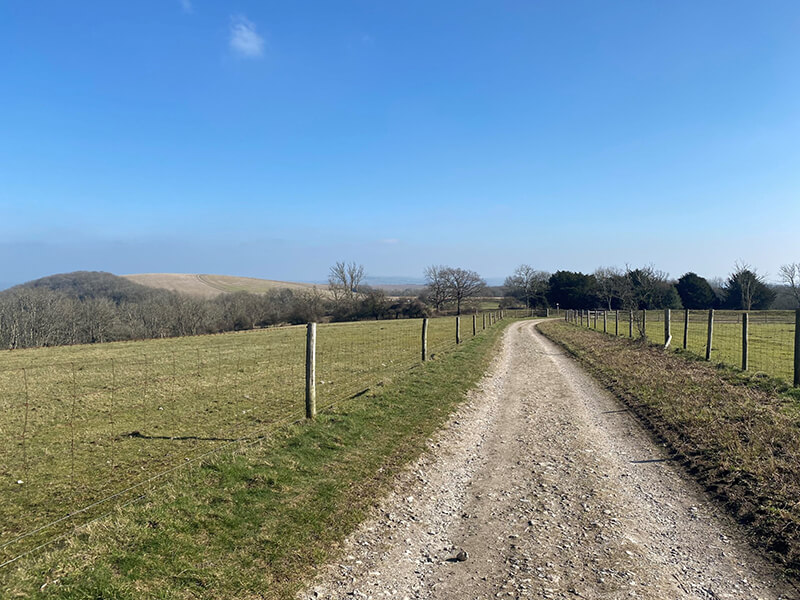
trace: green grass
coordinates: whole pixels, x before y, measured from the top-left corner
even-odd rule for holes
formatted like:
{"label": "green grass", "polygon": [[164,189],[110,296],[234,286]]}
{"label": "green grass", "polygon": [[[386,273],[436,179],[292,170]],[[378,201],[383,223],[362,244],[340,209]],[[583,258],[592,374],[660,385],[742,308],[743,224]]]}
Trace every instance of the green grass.
{"label": "green grass", "polygon": [[[793,311],[752,311],[750,315],[748,334],[748,370],[791,382],[794,376],[793,365],[795,316]],[[741,368],[742,360],[742,313],[738,311],[715,311],[711,361]],[[698,356],[705,357],[707,342],[707,311],[690,311],[686,350]],[[647,338],[655,344],[665,344],[664,311],[647,311]],[[674,310],[671,319],[672,349],[683,349],[684,310]],[[627,311],[620,311],[619,335],[629,336],[629,320]],[[610,311],[607,315],[607,330],[611,335],[616,332],[615,313]],[[599,312],[596,326],[592,316],[589,327],[603,332],[602,312]],[[634,337],[639,337],[638,329],[634,323]]]}
{"label": "green grass", "polygon": [[[0,354],[0,564],[141,493],[130,486],[146,486],[152,477],[240,439],[253,437],[304,414],[305,327],[285,327],[257,331],[196,337],[15,351]],[[318,407],[322,408],[361,393],[420,366],[421,319],[318,325],[317,368]],[[430,320],[429,353],[435,360],[455,349],[455,317]],[[471,318],[463,319],[462,338],[472,339]]]}
{"label": "green grass", "polygon": [[202,462],[199,467],[182,470],[167,483],[146,494],[143,501],[116,510],[113,515],[85,526],[61,544],[33,554],[0,571],[1,597],[80,599],[290,598],[314,573],[314,567],[336,555],[338,544],[356,525],[399,470],[424,450],[426,440],[443,422],[487,368],[503,329],[499,325],[453,351],[361,396],[341,402],[320,415],[316,421],[283,426],[264,439]]}
{"label": "green grass", "polygon": [[538,326],[543,333],[564,347],[584,364],[600,382],[612,391],[673,451],[675,460],[682,462],[757,538],[794,577],[800,572],[800,448],[800,406],[796,393],[786,384],[704,361],[689,353],[665,351],[658,346],[601,334],[560,321],[549,321]]}

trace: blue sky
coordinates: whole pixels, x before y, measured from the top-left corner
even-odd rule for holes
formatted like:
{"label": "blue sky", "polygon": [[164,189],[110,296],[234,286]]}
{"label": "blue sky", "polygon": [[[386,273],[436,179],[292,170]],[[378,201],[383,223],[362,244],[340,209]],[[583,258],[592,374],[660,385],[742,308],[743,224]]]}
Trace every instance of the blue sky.
{"label": "blue sky", "polygon": [[472,268],[489,278],[502,278],[523,262],[539,268],[591,271],[600,265],[653,264],[676,277],[690,269],[707,276],[725,276],[739,259],[774,278],[780,264],[800,260],[800,2],[657,2],[413,1],[293,2],[166,0],[119,3],[5,0],[0,6],[0,282],[8,284],[78,268],[116,272],[203,272],[310,281],[323,280],[334,260],[356,260],[375,276],[418,276],[433,263]]}

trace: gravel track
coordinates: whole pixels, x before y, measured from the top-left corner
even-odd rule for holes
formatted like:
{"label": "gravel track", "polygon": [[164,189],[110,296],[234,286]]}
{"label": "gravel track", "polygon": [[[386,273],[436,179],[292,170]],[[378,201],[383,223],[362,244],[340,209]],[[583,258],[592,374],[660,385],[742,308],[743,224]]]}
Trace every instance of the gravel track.
{"label": "gravel track", "polygon": [[[735,523],[725,515],[669,459],[620,403],[599,387],[575,363],[536,330],[534,321],[513,323],[505,334],[502,349],[490,372],[429,446],[433,449],[400,476],[393,491],[381,500],[373,515],[345,542],[339,563],[322,567],[315,583],[298,598],[424,598],[457,599],[512,598],[791,599],[800,598],[795,588],[779,580],[776,570],[750,548]],[[466,560],[457,560],[461,550],[467,553]]]}

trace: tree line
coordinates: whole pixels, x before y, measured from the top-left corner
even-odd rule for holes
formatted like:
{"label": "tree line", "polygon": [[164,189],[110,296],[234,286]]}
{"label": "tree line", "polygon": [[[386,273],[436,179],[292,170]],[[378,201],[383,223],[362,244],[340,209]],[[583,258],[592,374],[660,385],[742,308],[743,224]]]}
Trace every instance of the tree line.
{"label": "tree line", "polygon": [[[590,274],[561,270],[551,274],[522,264],[505,281],[508,297],[527,307],[546,306],[568,309],[584,309],[599,308],[608,310],[675,309],[702,309],[719,308],[737,310],[758,310],[770,308],[777,296],[776,291],[770,287],[756,269],[744,263],[737,263],[726,280],[709,281],[693,272],[687,272],[676,280],[670,279],[667,274],[650,266],[622,269],[603,266]],[[791,277],[800,307],[800,263],[787,268],[787,277]]]}
{"label": "tree line", "polygon": [[282,323],[301,323],[313,320],[324,311],[322,294],[314,290],[297,292],[287,289],[275,290],[263,295],[241,292],[226,294],[210,299],[197,298],[171,291],[149,288],[108,273],[92,272],[79,272],[44,278],[0,292],[0,347],[10,349],[184,336],[248,329]]}
{"label": "tree line", "polygon": [[311,288],[307,290],[275,289],[263,294],[243,292],[227,293],[208,299],[147,287],[109,273],[97,272],[77,272],[46,277],[0,292],[0,348],[11,349],[173,337],[228,332],[285,324],[301,324],[314,321],[420,317],[428,314],[428,307],[417,298],[390,299],[382,290],[375,290],[356,282],[348,292],[332,286],[329,290]]}
{"label": "tree line", "polygon": [[[312,288],[301,291],[278,289],[262,294],[238,292],[205,299],[143,286],[109,273],[81,272],[50,276],[0,292],[0,347],[7,349],[197,335],[324,320],[343,321],[374,319],[418,318],[435,314],[460,314],[479,311],[481,298],[498,294],[475,270],[433,264],[424,270],[425,288],[415,296],[390,297],[384,290],[366,285],[364,266],[353,262],[337,262],[330,268],[327,289]],[[674,281],[652,266],[622,269],[603,267],[590,274],[564,270],[551,273],[522,264],[504,282],[501,307],[556,307],[564,309],[661,309],[666,308],[758,310],[771,307],[776,298],[776,292],[753,267],[738,262],[727,279],[710,281],[690,271]],[[800,307],[800,262],[781,266],[783,301]]]}

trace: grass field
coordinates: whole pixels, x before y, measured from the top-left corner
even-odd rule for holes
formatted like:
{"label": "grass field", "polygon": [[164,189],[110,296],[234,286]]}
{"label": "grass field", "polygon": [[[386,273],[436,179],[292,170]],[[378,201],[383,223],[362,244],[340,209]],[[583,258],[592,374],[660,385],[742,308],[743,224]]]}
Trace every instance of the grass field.
{"label": "grass field", "polygon": [[23,558],[0,571],[0,598],[158,600],[219,599],[289,599],[327,560],[336,560],[341,542],[394,479],[394,475],[429,446],[428,440],[486,371],[504,329],[501,324],[420,367],[407,370],[385,385],[372,387],[367,393],[338,402],[314,420],[274,428],[269,435],[198,461],[194,467],[181,470],[133,504],[115,509],[112,514],[86,525],[62,541]]}
{"label": "grass field", "polygon": [[[795,327],[795,315],[793,311],[752,311],[749,316],[748,333],[748,371],[762,373],[791,383],[794,375],[793,359]],[[715,311],[712,347],[710,360],[739,368],[742,364],[742,311]],[[708,311],[690,310],[686,350],[705,358],[707,345]],[[664,311],[647,311],[646,324],[648,340],[657,344],[665,344]],[[671,316],[671,349],[683,349],[684,310],[674,310]],[[620,310],[619,335],[629,336],[629,313]],[[599,311],[595,324],[594,312],[590,316],[589,327],[603,332],[603,312]],[[607,332],[613,335],[616,331],[615,313],[611,311],[607,313]],[[633,337],[639,337],[639,330],[634,322]]]}
{"label": "grass field", "polygon": [[[139,494],[154,477],[241,438],[250,438],[304,415],[305,327],[299,326],[207,336],[14,351],[0,354],[0,563]],[[319,408],[362,394],[420,365],[421,319],[318,325],[317,386]],[[455,317],[429,320],[428,353],[435,361],[455,348]],[[463,318],[462,339],[472,339],[472,318]],[[478,334],[482,333],[482,318],[478,317]]]}
{"label": "grass field", "polygon": [[[131,274],[122,276],[136,283],[150,287],[172,290],[199,297],[214,297],[222,293],[231,293],[241,291],[256,293],[263,293],[276,289],[291,289],[297,291],[313,289],[315,286],[311,284],[270,280],[256,278],[206,274],[150,273],[146,274]],[[327,293],[327,285],[317,286],[323,293]]]}

